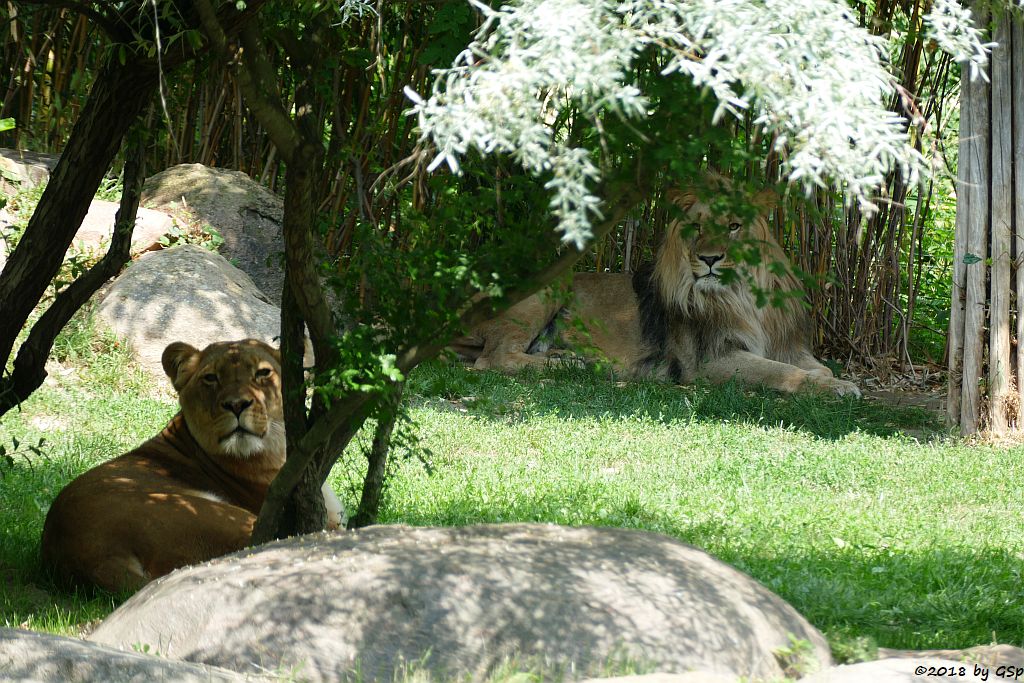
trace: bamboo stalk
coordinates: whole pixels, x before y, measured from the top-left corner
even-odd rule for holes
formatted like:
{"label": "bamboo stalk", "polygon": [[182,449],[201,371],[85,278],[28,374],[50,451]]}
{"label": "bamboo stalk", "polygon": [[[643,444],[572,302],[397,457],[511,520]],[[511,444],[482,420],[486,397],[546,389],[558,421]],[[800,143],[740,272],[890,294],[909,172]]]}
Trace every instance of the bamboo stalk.
{"label": "bamboo stalk", "polygon": [[1010,363],[1010,305],[1012,202],[1011,192],[1013,180],[1012,155],[1012,91],[1010,67],[1010,54],[1011,42],[1009,17],[1004,13],[998,20],[994,32],[994,41],[998,44],[991,54],[991,206],[990,210],[991,254],[990,303],[989,305],[988,427],[992,432],[1003,433],[1008,429],[1008,412],[1012,385]]}

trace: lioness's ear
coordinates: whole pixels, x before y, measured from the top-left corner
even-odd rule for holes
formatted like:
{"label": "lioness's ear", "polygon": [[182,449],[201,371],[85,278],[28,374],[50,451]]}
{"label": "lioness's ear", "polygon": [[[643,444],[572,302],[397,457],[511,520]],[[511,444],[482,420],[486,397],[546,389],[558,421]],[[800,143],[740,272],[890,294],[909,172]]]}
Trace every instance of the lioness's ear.
{"label": "lioness's ear", "polygon": [[777,194],[774,190],[769,188],[756,193],[751,199],[751,204],[756,208],[764,212],[772,211],[777,206],[779,198]]}
{"label": "lioness's ear", "polygon": [[172,342],[163,352],[161,360],[164,371],[171,380],[176,391],[180,391],[197,368],[200,352],[199,350],[184,342]]}
{"label": "lioness's ear", "polygon": [[691,190],[682,190],[678,188],[669,188],[666,192],[666,198],[681,209],[688,210],[697,202],[697,195]]}

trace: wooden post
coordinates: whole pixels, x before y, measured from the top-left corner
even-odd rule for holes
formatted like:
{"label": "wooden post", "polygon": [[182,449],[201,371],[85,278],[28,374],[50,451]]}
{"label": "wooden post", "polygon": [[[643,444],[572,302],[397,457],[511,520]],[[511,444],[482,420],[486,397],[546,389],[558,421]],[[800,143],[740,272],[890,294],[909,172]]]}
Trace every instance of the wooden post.
{"label": "wooden post", "polygon": [[962,74],[959,135],[958,172],[956,188],[957,206],[954,239],[954,253],[951,294],[950,324],[947,345],[948,376],[947,419],[949,423],[959,425],[961,421],[961,402],[963,371],[964,339],[964,307],[966,299],[966,265],[964,261],[967,250],[966,238],[967,234],[966,217],[970,210],[970,195],[967,189],[971,185],[970,166],[965,161],[969,157],[973,125],[969,103],[971,99],[971,80]]}
{"label": "wooden post", "polygon": [[[993,38],[998,45],[993,50],[989,73],[992,85],[979,78],[971,80],[966,68],[962,76],[960,151],[957,186],[957,215],[954,245],[954,266],[948,352],[950,377],[947,411],[950,421],[959,425],[963,433],[972,433],[984,428],[996,434],[1021,427],[1022,384],[1019,378],[1024,366],[1024,272],[1020,263],[1024,256],[1024,147],[1024,29],[1019,18],[1004,12],[994,18]],[[979,25],[988,26],[989,16],[976,1],[971,8]],[[1011,359],[1012,331],[1018,342],[1016,352]]]}
{"label": "wooden post", "polygon": [[1024,23],[1017,20],[1011,22],[1011,61],[1012,97],[1013,153],[1012,162],[1014,170],[1013,198],[1014,232],[1011,243],[1016,285],[1016,337],[1017,341],[1015,365],[1018,414],[1016,428],[1021,429],[1021,411],[1024,406],[1024,381],[1021,381],[1021,374],[1024,369],[1024,317],[1021,313],[1021,308],[1024,303],[1024,241],[1021,236],[1024,231]]}
{"label": "wooden post", "polygon": [[[990,84],[978,78],[972,81],[969,88],[970,98],[960,106],[970,108],[972,133],[968,141],[968,156],[959,160],[960,165],[966,165],[970,182],[962,185],[961,190],[969,197],[965,223],[967,252],[964,258],[966,277],[966,292],[964,330],[963,375],[961,394],[961,429],[966,433],[973,433],[979,430],[981,402],[980,389],[985,351],[984,334],[987,297],[988,219],[990,180],[989,167],[991,132],[990,105]],[[988,22],[987,12],[975,12],[979,25],[985,26]]]}
{"label": "wooden post", "polygon": [[[1006,432],[1010,423],[1008,409],[1017,403],[1011,400],[1012,381],[1010,363],[1010,306],[1013,167],[1011,52],[1010,16],[1004,12],[997,20],[993,37],[998,46],[992,51],[991,66],[991,158],[990,253],[991,265],[989,319],[988,398],[988,430],[1000,433]],[[1011,422],[1016,423],[1016,415]]]}

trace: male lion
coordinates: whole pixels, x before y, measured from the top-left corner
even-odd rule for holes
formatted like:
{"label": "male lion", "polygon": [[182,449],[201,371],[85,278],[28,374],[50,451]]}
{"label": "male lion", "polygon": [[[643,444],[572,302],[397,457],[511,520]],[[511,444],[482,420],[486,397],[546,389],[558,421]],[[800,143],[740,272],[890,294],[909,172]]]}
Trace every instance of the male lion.
{"label": "male lion", "polygon": [[[671,223],[652,263],[634,274],[574,273],[568,295],[547,290],[523,300],[504,313],[481,324],[453,343],[452,348],[480,369],[514,370],[524,367],[546,365],[559,348],[574,348],[603,357],[624,377],[653,376],[686,383],[700,377],[719,383],[734,379],[792,393],[804,387],[860,396],[854,383],[838,379],[812,355],[810,344],[811,322],[801,302],[789,296],[779,305],[758,306],[751,282],[765,294],[800,291],[797,281],[789,272],[788,262],[762,215],[745,218],[736,213],[712,209],[712,204],[691,191],[672,191],[668,197],[683,214]],[[745,245],[757,247],[757,262],[736,261],[732,256]],[[585,332],[571,328],[558,330],[565,318],[582,321]],[[721,189],[731,189],[726,179],[711,179]],[[755,197],[754,207],[765,202]]]}
{"label": "male lion", "polygon": [[[246,547],[268,487],[285,460],[285,437],[278,351],[258,340],[213,343],[201,351],[180,341],[168,345],[162,356],[162,365],[179,395],[181,410],[161,433],[129,453],[92,468],[72,481],[56,498],[46,518],[42,540],[42,560],[60,579],[116,592],[135,589],[179,567],[200,562]],[[323,489],[332,527],[341,525],[341,503],[327,484]]]}

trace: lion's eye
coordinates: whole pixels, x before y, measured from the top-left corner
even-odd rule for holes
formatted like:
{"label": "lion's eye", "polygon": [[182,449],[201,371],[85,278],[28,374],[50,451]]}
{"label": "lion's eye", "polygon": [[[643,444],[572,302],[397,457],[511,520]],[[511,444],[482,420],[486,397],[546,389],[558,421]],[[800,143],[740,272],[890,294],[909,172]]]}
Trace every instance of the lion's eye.
{"label": "lion's eye", "polygon": [[690,222],[687,227],[690,231],[699,234],[701,230],[701,222]]}
{"label": "lion's eye", "polygon": [[730,232],[734,232],[733,233],[737,232],[742,228],[742,224],[737,222],[733,222],[729,224],[729,226]]}
{"label": "lion's eye", "polygon": [[270,376],[271,372],[271,368],[266,367],[262,367],[257,369],[255,373],[255,377],[259,379],[265,378]]}
{"label": "lion's eye", "polygon": [[213,384],[217,382],[218,378],[216,374],[212,373],[207,373],[202,376],[203,381],[209,384]]}

